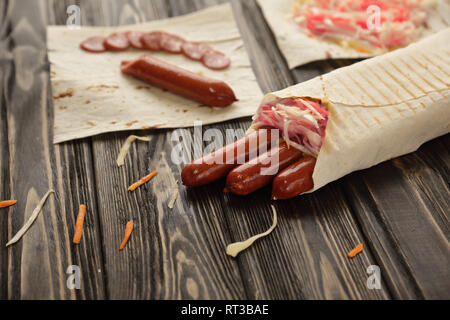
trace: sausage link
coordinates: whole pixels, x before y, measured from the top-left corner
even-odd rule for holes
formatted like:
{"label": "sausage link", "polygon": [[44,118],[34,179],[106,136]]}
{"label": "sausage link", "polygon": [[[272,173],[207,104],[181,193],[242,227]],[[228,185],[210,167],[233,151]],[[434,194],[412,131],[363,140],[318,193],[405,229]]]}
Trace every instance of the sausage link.
{"label": "sausage link", "polygon": [[299,161],[291,165],[278,174],[273,181],[272,190],[272,196],[273,200],[282,199],[289,199],[301,194],[313,188],[313,179],[312,177],[316,161],[315,157],[307,156]]}
{"label": "sausage link", "polygon": [[228,106],[237,100],[233,91],[227,84],[222,81],[202,76],[197,74],[162,61],[144,54],[137,60],[121,66],[122,72],[137,78],[155,86],[168,90],[174,93],[185,97],[211,107],[224,107]]}
{"label": "sausage link", "polygon": [[[270,183],[278,172],[297,160],[302,156],[302,152],[292,147],[289,148],[285,142],[284,142],[269,151],[255,159],[244,164],[232,170],[227,177],[225,192],[231,192],[238,195],[247,195],[265,186]],[[271,163],[274,157],[278,157],[278,167],[272,167]],[[272,172],[263,172],[261,169],[269,170]]]}
{"label": "sausage link", "polygon": [[218,180],[224,177],[234,168],[238,165],[240,161],[245,162],[257,155],[260,150],[266,150],[270,148],[271,142],[271,131],[262,129],[251,133],[230,144],[222,147],[186,165],[182,171],[181,176],[183,184],[190,187],[199,186],[207,184]]}

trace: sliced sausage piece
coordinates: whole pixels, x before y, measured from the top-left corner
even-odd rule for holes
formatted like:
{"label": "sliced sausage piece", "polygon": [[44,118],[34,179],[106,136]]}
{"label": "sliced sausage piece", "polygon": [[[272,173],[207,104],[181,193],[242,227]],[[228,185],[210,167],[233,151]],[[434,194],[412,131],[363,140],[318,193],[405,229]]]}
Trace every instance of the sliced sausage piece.
{"label": "sliced sausage piece", "polygon": [[186,41],[182,38],[178,36],[168,33],[162,33],[160,43],[162,51],[163,50],[167,52],[177,54],[182,52],[182,46],[185,42]]}
{"label": "sliced sausage piece", "polygon": [[186,165],[183,169],[181,175],[182,181],[185,186],[193,187],[207,184],[218,180],[224,177],[234,168],[238,165],[248,161],[262,152],[270,148],[271,142],[271,130],[262,129],[251,133],[232,143],[222,147]]}
{"label": "sliced sausage piece", "polygon": [[297,162],[291,165],[278,174],[273,181],[272,190],[272,196],[273,200],[282,199],[289,199],[301,194],[312,189],[313,187],[313,179],[312,177],[316,161],[315,157],[307,156]]}
{"label": "sliced sausage piece", "polygon": [[153,32],[145,33],[141,38],[141,42],[144,48],[153,51],[160,51],[161,49],[161,39],[164,32],[160,31],[151,31]]}
{"label": "sliced sausage piece", "polygon": [[89,38],[85,40],[80,44],[80,48],[84,50],[89,52],[96,53],[104,52],[106,51],[105,42],[105,37],[99,36],[95,36]]}
{"label": "sliced sausage piece", "polygon": [[202,59],[206,52],[213,50],[212,48],[205,44],[197,42],[184,42],[182,46],[182,53],[187,57],[193,60],[198,61],[202,60]]}
{"label": "sliced sausage piece", "polygon": [[130,47],[130,43],[126,34],[127,33],[114,33],[112,34],[106,38],[105,45],[106,48],[111,51],[122,51],[126,50]]}
{"label": "sliced sausage piece", "polygon": [[138,59],[127,64],[122,65],[121,69],[123,73],[133,76],[150,84],[164,89],[211,107],[225,107],[231,104],[237,100],[232,89],[227,84],[222,81],[206,77],[189,71],[167,63],[147,55],[144,55]]}
{"label": "sliced sausage piece", "polygon": [[144,32],[138,31],[127,31],[126,34],[129,42],[132,47],[136,49],[144,49],[144,47],[141,41],[141,39],[144,34]]}
{"label": "sliced sausage piece", "polygon": [[289,148],[285,142],[284,142],[261,155],[261,156],[233,169],[227,176],[225,192],[231,192],[238,195],[247,195],[265,186],[271,182],[279,171],[282,170],[302,157],[302,152],[292,147]]}
{"label": "sliced sausage piece", "polygon": [[228,68],[231,63],[231,60],[224,54],[218,51],[213,50],[205,53],[202,59],[203,64],[207,67],[214,70],[222,70]]}

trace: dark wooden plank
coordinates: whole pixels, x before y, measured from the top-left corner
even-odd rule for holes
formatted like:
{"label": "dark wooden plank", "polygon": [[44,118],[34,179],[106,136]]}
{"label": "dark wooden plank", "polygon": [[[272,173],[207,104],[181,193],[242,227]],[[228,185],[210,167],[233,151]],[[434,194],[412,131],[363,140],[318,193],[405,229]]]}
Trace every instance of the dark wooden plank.
{"label": "dark wooden plank", "polygon": [[[7,20],[10,24],[9,38],[12,51],[12,61],[4,70],[8,85],[8,97],[6,103],[8,129],[10,184],[11,196],[19,200],[18,204],[11,210],[8,223],[8,239],[21,228],[33,208],[48,189],[53,188],[51,166],[49,159],[49,137],[50,127],[47,122],[47,107],[48,83],[43,70],[46,66],[45,57],[45,33],[39,3],[35,2],[29,6],[22,6],[19,1],[8,1]],[[2,250],[7,250],[9,255],[8,268],[8,298],[41,298],[70,297],[70,293],[65,290],[64,278],[57,275],[62,275],[69,262],[65,254],[64,237],[60,238],[61,229],[57,226],[58,204],[52,195],[41,215],[27,234],[19,243],[6,249],[2,246]],[[35,15],[35,21],[30,20],[32,11]],[[42,279],[39,283],[35,279]]]}
{"label": "dark wooden plank", "polygon": [[[4,1],[0,3],[0,151],[0,201],[10,199],[10,192],[9,183],[10,179],[9,172],[9,151],[7,125],[6,108],[6,103],[8,96],[8,78],[6,72],[7,67],[10,67],[11,61],[11,55],[8,50],[8,45],[7,36],[8,30],[6,22],[7,5]],[[8,266],[8,255],[7,251],[4,247],[8,240],[8,216],[11,214],[10,209],[0,209],[0,299],[7,299],[7,286],[8,278],[7,274]]]}
{"label": "dark wooden plank", "polygon": [[416,152],[379,165],[373,168],[353,174],[345,180],[349,200],[367,237],[371,240],[371,249],[382,267],[382,275],[389,284],[395,297],[413,299],[423,298],[430,299],[447,299],[450,291],[450,271],[448,267],[450,261],[449,230],[449,184],[450,158],[448,149],[442,142],[444,138],[428,142]]}
{"label": "dark wooden plank", "polygon": [[429,142],[424,145],[416,152],[410,155],[393,160],[393,165],[399,169],[410,187],[415,191],[417,197],[433,218],[438,227],[449,240],[450,237],[449,210],[450,206],[449,190],[450,180],[446,178],[450,176],[450,156],[448,147],[445,146],[444,141],[450,137],[448,133],[446,136]]}
{"label": "dark wooden plank", "polygon": [[[115,161],[120,148],[126,137],[123,133],[94,138],[94,151],[104,246],[108,277],[108,290],[110,298],[141,299],[201,299],[244,298],[240,276],[235,262],[225,257],[223,247],[229,240],[222,227],[225,223],[223,213],[209,203],[207,194],[196,195],[196,192],[188,193],[184,188],[180,188],[180,195],[175,207],[171,211],[167,206],[172,193],[172,188],[176,180],[180,181],[179,174],[181,167],[172,163],[170,156],[174,144],[170,142],[171,132],[162,133],[150,132],[152,140],[150,144],[140,143],[132,147],[124,168],[118,168]],[[153,181],[132,193],[126,190],[127,186],[152,170],[158,170],[159,174]],[[134,220],[136,227],[129,245],[122,253],[118,250],[122,237],[125,224],[130,219]],[[179,132],[186,139],[189,135],[188,130],[182,128]],[[206,203],[200,203],[200,199],[207,199]]]}
{"label": "dark wooden plank", "polygon": [[[200,203],[198,197],[208,200],[209,194],[188,193],[186,189],[180,188],[179,198],[174,209],[170,211],[167,206],[175,180],[181,181],[180,176],[181,166],[173,163],[170,158],[174,145],[170,138],[173,131],[138,132],[152,137],[150,144],[140,142],[133,145],[128,156],[125,167],[118,168],[115,162],[118,153],[128,133],[111,134],[93,138],[94,159],[107,275],[108,297],[114,299],[229,299],[245,298],[237,263],[224,255],[224,246],[230,240],[223,227],[225,223],[224,212],[218,210],[208,202]],[[127,9],[120,9],[131,5],[129,1],[116,1],[114,10],[102,10],[109,13],[107,20],[116,25],[136,16],[128,16],[131,11]],[[127,192],[127,186],[152,170],[158,170],[159,174],[154,180],[133,193]],[[154,10],[145,12],[145,18],[160,18],[165,14],[172,14],[177,11],[172,7],[168,10],[158,7],[140,6],[141,2],[133,2],[140,11]],[[118,251],[126,222],[131,219],[135,220],[135,228],[131,241],[123,252]],[[176,131],[186,141],[191,135],[191,129],[181,129]]]}
{"label": "dark wooden plank", "polygon": [[[102,250],[101,235],[98,218],[98,206],[95,191],[96,187],[93,166],[91,140],[86,139],[78,141],[64,143],[54,146],[55,167],[58,190],[60,196],[61,216],[66,217],[67,233],[72,237],[76,218],[80,204],[86,204],[87,210],[81,245],[72,246],[71,256],[75,265],[79,266],[82,272],[81,289],[76,291],[77,299],[106,299],[106,294],[104,278],[106,276]],[[47,8],[47,23],[53,25],[65,25],[67,16],[66,11],[69,5],[75,4],[80,5],[78,1],[59,1],[49,0]],[[81,15],[83,20],[86,15]]]}
{"label": "dark wooden plank", "polygon": [[[32,227],[18,244],[5,249],[3,245],[1,250],[7,250],[8,256],[7,298],[12,299],[56,299],[103,298],[103,277],[97,275],[102,266],[99,241],[94,241],[98,233],[95,229],[95,217],[88,213],[84,240],[94,240],[88,247],[83,243],[75,249],[71,243],[74,221],[80,201],[86,201],[88,207],[95,209],[95,202],[88,196],[80,196],[89,194],[89,183],[86,183],[86,190],[78,192],[73,190],[80,182],[87,182],[87,178],[73,179],[69,180],[65,173],[75,172],[61,164],[61,159],[74,159],[66,150],[65,155],[61,156],[61,149],[54,150],[52,140],[52,128],[53,110],[49,77],[49,67],[46,55],[45,29],[49,12],[46,1],[35,1],[31,3],[19,1],[7,1],[8,42],[12,58],[8,66],[4,69],[6,82],[7,96],[5,103],[8,135],[9,157],[9,185],[11,196],[21,201],[11,211],[8,221],[8,239],[17,232],[42,196],[50,189],[55,189],[57,193],[49,198],[44,209]],[[81,269],[82,286],[80,291],[68,290],[66,283],[67,277],[66,270],[71,265],[78,265]],[[74,193],[69,196],[67,192],[72,189]],[[79,162],[86,160],[78,158]]]}
{"label": "dark wooden plank", "polygon": [[106,275],[103,258],[101,232],[99,225],[98,207],[92,157],[92,150],[90,138],[81,141],[69,142],[54,146],[54,150],[56,178],[56,186],[58,190],[61,214],[65,233],[71,241],[80,204],[85,204],[87,209],[83,232],[82,240],[79,245],[70,244],[71,248],[70,252],[73,265],[79,266],[82,274],[80,290],[76,290],[76,299],[106,299],[105,279]]}
{"label": "dark wooden plank", "polygon": [[[3,60],[0,64],[0,148],[1,152],[0,157],[0,201],[10,199],[9,178],[9,149],[7,135],[6,111],[5,107],[6,103],[6,99],[5,84],[6,80],[3,73],[6,64]],[[8,241],[8,217],[11,213],[11,209],[0,209],[0,242],[1,246],[0,253],[0,299],[7,299],[7,264],[8,258],[7,251],[4,246]]]}
{"label": "dark wooden plank", "polygon": [[292,75],[289,71],[284,58],[278,48],[272,32],[269,26],[265,22],[261,12],[254,0],[248,1],[232,0],[235,19],[236,19],[244,41],[246,49],[251,58],[252,66],[259,84],[264,93],[282,89],[294,83]]}

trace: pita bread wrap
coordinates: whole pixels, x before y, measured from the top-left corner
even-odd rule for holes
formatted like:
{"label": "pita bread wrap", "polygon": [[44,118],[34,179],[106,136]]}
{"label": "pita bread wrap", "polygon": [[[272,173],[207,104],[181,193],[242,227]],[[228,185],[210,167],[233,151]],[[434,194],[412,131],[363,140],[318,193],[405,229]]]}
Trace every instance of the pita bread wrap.
{"label": "pita bread wrap", "polygon": [[[295,23],[292,14],[292,9],[296,0],[257,0],[267,21],[273,32],[280,49],[287,61],[289,68],[293,68],[314,61],[329,59],[340,59],[363,58],[374,55],[359,51],[351,47],[345,47],[334,42],[325,40],[317,37],[310,37],[302,31],[298,24]],[[423,0],[429,4],[431,8],[426,21],[426,25],[420,33],[416,41],[447,28],[450,24],[450,1],[446,0]]]}
{"label": "pita bread wrap", "polygon": [[[399,50],[343,68],[305,82],[265,96],[261,106],[281,98],[289,98],[294,97],[319,99],[328,109],[329,115],[324,142],[318,154],[315,170],[313,174],[314,188],[311,192],[351,172],[367,168],[389,159],[415,151],[425,142],[450,132],[450,41],[450,27],[422,41]],[[254,119],[261,113],[260,106]],[[256,128],[255,121],[251,130]]]}

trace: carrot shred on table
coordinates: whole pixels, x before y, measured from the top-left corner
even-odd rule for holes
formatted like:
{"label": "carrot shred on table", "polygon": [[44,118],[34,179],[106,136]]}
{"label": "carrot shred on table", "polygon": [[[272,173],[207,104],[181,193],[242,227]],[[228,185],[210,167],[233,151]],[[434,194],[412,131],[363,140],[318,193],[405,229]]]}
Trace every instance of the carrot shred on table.
{"label": "carrot shred on table", "polygon": [[361,243],[359,244],[353,249],[348,253],[348,257],[350,258],[354,258],[355,256],[363,251],[363,244]]}
{"label": "carrot shred on table", "polygon": [[17,200],[8,200],[6,201],[1,201],[0,204],[0,208],[4,208],[12,206],[16,204],[17,202]]}
{"label": "carrot shred on table", "polygon": [[129,239],[133,230],[134,225],[133,224],[133,220],[132,220],[128,222],[125,229],[125,233],[123,241],[120,247],[120,250],[123,250]]}
{"label": "carrot shred on table", "polygon": [[84,218],[85,218],[86,210],[86,206],[82,204],[81,206],[80,204],[79,212],[76,220],[75,231],[73,239],[73,243],[75,244],[79,244],[80,243],[83,230]]}
{"label": "carrot shred on table", "polygon": [[132,185],[128,188],[128,191],[132,191],[136,190],[136,189],[152,179],[152,178],[158,174],[158,171],[155,171],[153,172],[141,179],[137,182]]}

